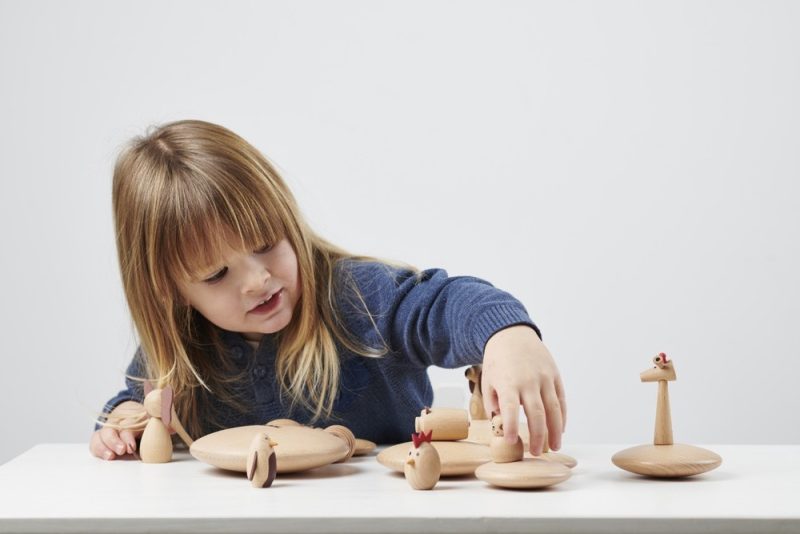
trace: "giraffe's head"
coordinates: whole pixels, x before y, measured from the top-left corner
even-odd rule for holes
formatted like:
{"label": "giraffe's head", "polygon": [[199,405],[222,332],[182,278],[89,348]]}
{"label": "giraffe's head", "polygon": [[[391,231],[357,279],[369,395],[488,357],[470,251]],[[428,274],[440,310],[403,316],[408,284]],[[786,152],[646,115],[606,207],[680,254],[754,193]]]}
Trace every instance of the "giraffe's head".
{"label": "giraffe's head", "polygon": [[668,381],[672,381],[676,380],[676,376],[672,361],[668,359],[666,353],[660,353],[653,358],[654,367],[648,369],[639,374],[642,382],[652,382],[664,380]]}

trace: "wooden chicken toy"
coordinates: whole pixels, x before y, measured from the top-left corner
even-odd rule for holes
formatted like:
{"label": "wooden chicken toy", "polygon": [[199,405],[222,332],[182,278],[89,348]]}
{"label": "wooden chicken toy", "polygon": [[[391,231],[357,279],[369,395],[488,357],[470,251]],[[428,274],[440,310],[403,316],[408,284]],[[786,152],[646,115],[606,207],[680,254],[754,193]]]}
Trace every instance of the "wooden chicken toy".
{"label": "wooden chicken toy", "polygon": [[265,431],[254,436],[249,449],[246,474],[253,487],[260,488],[271,487],[277,473],[277,459],[273,448],[279,444],[271,440]]}
{"label": "wooden chicken toy", "polygon": [[554,485],[564,481],[571,476],[570,468],[560,462],[548,460],[541,457],[524,458],[523,441],[517,436],[516,442],[509,444],[505,437],[501,415],[493,415],[492,422],[493,437],[490,442],[492,461],[479,466],[475,471],[475,476],[481,480],[495,486],[520,489],[539,488]]}
{"label": "wooden chicken toy", "polygon": [[413,444],[404,465],[404,474],[411,487],[418,490],[429,490],[434,488],[441,475],[441,463],[439,455],[436,449],[432,444],[432,430],[427,433],[416,433],[412,434],[412,440]]}
{"label": "wooden chicken toy", "polygon": [[655,431],[653,445],[641,445],[618,452],[612,458],[612,462],[622,469],[638,474],[655,477],[672,478],[689,476],[712,470],[721,464],[721,457],[712,451],[695,446],[673,443],[671,417],[668,390],[668,382],[677,380],[673,362],[663,353],[659,353],[653,360],[654,366],[640,373],[641,382],[658,382],[658,392]]}

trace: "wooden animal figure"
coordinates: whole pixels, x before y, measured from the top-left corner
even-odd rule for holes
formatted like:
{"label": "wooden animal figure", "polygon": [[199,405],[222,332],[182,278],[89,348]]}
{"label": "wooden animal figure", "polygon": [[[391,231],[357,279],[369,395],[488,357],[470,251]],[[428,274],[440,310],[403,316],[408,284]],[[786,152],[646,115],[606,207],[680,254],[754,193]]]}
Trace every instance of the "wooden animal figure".
{"label": "wooden animal figure", "polygon": [[493,435],[490,442],[490,451],[492,458],[495,463],[503,463],[516,462],[522,460],[524,455],[524,447],[522,439],[518,436],[515,443],[508,443],[504,435],[502,417],[493,413],[492,421],[492,431]]}
{"label": "wooden animal figure", "polygon": [[462,409],[444,408],[438,408],[432,409],[426,406],[421,412],[420,416],[415,419],[415,431],[418,433],[435,431],[437,437],[436,441],[455,441],[467,438],[469,434],[469,420],[467,411]]}
{"label": "wooden animal figure", "polygon": [[653,443],[629,448],[615,454],[611,459],[614,464],[624,470],[643,475],[657,477],[672,478],[696,475],[716,468],[721,464],[722,458],[712,451],[694,446],[673,442],[671,418],[668,391],[668,382],[677,380],[673,362],[663,353],[659,353],[653,360],[654,366],[640,373],[641,382],[659,382],[654,438]]}
{"label": "wooden animal figure", "polygon": [[171,435],[176,432],[189,448],[193,441],[181,424],[178,418],[173,405],[173,391],[171,387],[156,389],[147,380],[144,384],[144,408],[148,418],[139,446],[139,452],[141,460],[146,463],[165,463],[171,460],[173,449]]}
{"label": "wooden animal figure", "polygon": [[272,440],[265,431],[254,436],[248,452],[247,467],[247,477],[251,482],[252,486],[258,488],[265,488],[271,486],[277,473],[277,458],[273,448],[279,444]]}
{"label": "wooden animal figure", "polygon": [[475,365],[470,367],[465,371],[465,375],[468,380],[471,395],[469,407],[470,415],[471,420],[488,420],[483,403],[483,399],[481,385],[482,365]]}
{"label": "wooden animal figure", "polygon": [[668,445],[673,443],[671,415],[668,392],[668,381],[676,381],[676,374],[672,362],[668,360],[666,354],[662,352],[655,356],[653,360],[655,367],[646,370],[639,374],[642,382],[658,382],[658,394],[656,420],[654,439],[654,445]]}
{"label": "wooden animal figure", "polygon": [[433,488],[439,480],[441,473],[441,461],[438,453],[431,443],[432,439],[432,431],[425,433],[416,433],[412,434],[412,440],[413,444],[408,454],[404,467],[405,477],[413,489],[422,490],[429,490]]}

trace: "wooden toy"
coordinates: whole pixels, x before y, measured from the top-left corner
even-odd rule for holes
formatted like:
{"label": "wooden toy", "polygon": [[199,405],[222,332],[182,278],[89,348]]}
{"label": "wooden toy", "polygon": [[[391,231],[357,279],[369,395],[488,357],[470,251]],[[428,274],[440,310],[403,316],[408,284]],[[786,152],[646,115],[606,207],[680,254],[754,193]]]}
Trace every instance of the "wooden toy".
{"label": "wooden toy", "polygon": [[412,439],[413,445],[409,451],[404,464],[404,474],[406,479],[412,488],[419,490],[429,490],[433,488],[439,480],[441,473],[441,463],[438,451],[431,445],[432,430],[427,433],[416,433],[412,434]]}
{"label": "wooden toy", "polygon": [[467,411],[462,409],[442,408],[437,408],[433,409],[426,407],[421,412],[420,416],[415,419],[415,429],[417,433],[434,431],[434,435],[436,435],[436,441],[455,441],[467,438],[469,433],[469,421]]}
{"label": "wooden toy", "polygon": [[722,458],[712,451],[695,446],[673,443],[671,419],[668,392],[668,382],[677,380],[673,362],[663,353],[659,353],[653,360],[655,366],[640,373],[641,382],[658,382],[658,392],[654,444],[636,446],[616,453],[612,458],[612,462],[622,469],[638,474],[655,477],[672,478],[689,476],[712,470],[721,464]]}
{"label": "wooden toy", "polygon": [[[466,475],[473,474],[477,467],[491,460],[488,446],[464,441],[431,441],[431,445],[436,449],[440,459],[442,477]],[[413,442],[406,442],[389,447],[381,451],[377,456],[377,461],[386,467],[396,472],[403,473],[406,457]]]}
{"label": "wooden toy", "polygon": [[518,436],[515,444],[507,444],[504,434],[501,415],[493,415],[492,422],[493,436],[490,448],[493,460],[476,468],[475,475],[479,479],[496,486],[510,488],[539,488],[556,484],[568,479],[572,473],[568,467],[560,463],[539,458],[525,459],[522,441]]}
{"label": "wooden toy", "polygon": [[497,463],[505,463],[518,461],[522,460],[524,453],[524,447],[523,442],[518,435],[515,443],[509,443],[504,436],[502,417],[494,414],[491,420],[493,435],[490,444],[490,453],[493,461]]}
{"label": "wooden toy", "polygon": [[[470,421],[470,429],[468,438],[464,441],[487,445],[489,446],[494,436],[490,420]],[[575,458],[563,453],[550,451],[546,437],[542,455],[537,457],[543,459],[558,462],[570,468],[573,468],[578,464]],[[529,446],[529,434],[526,426],[522,423],[518,429],[519,437],[522,439],[525,458],[535,458],[528,452]]]}
{"label": "wooden toy", "polygon": [[271,440],[266,432],[261,432],[254,435],[249,449],[247,463],[247,478],[251,480],[252,486],[257,488],[270,487],[277,473],[277,462],[275,453],[273,448],[279,444]]}
{"label": "wooden toy", "polygon": [[469,383],[469,388],[471,395],[469,407],[470,417],[471,421],[484,420],[488,419],[483,403],[483,399],[481,385],[482,365],[474,365],[465,370],[465,375]]}
{"label": "wooden toy", "polygon": [[347,428],[341,425],[331,425],[324,430],[341,438],[346,444],[348,448],[348,453],[341,459],[335,463],[340,463],[349,460],[354,454],[356,447],[356,439],[352,432]]}
{"label": "wooden toy", "polygon": [[164,388],[154,389],[149,382],[144,382],[144,389],[145,393],[144,408],[149,417],[142,435],[139,447],[139,454],[142,461],[146,463],[163,463],[171,461],[173,449],[171,434],[175,431],[191,447],[192,440],[179,421],[173,406],[173,390],[168,386]]}
{"label": "wooden toy", "polygon": [[353,456],[361,456],[366,455],[373,451],[377,446],[374,442],[367,440],[356,438],[356,448],[354,452]]}
{"label": "wooden toy", "polygon": [[194,441],[190,448],[191,455],[201,461],[222,469],[247,473],[247,460],[255,437],[266,432],[273,441],[280,444],[274,447],[277,473],[288,473],[302,471],[334,463],[350,455],[352,449],[339,433],[333,433],[322,429],[296,425],[278,427],[265,425],[254,425],[231,428],[215,432]]}

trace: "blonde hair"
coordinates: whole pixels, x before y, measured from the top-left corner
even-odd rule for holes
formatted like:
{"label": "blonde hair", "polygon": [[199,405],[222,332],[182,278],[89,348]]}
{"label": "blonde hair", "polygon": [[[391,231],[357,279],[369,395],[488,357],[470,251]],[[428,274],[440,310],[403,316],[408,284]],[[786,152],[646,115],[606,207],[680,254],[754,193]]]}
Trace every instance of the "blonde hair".
{"label": "blonde hair", "polygon": [[[336,342],[359,355],[378,357],[389,351],[384,340],[382,347],[367,346],[347,332],[336,306],[334,267],[338,260],[374,261],[410,269],[419,277],[419,270],[409,265],[350,253],[318,236],[306,223],[295,200],[276,168],[255,148],[233,132],[221,126],[193,119],[168,123],[133,139],[121,152],[114,167],[112,199],[118,257],[124,291],[146,361],[146,376],[133,378],[155,380],[156,387],[173,386],[176,412],[192,436],[201,435],[204,419],[218,425],[213,414],[199,412],[203,397],[213,393],[224,403],[242,410],[247,409],[236,401],[232,386],[239,378],[229,360],[218,356],[226,353],[220,337],[221,330],[183,302],[176,281],[190,279],[199,270],[220,259],[223,236],[232,235],[235,242],[224,244],[245,252],[286,238],[296,253],[301,294],[289,325],[277,333],[276,369],[282,393],[311,412],[314,420],[331,415],[339,387],[339,359]],[[361,295],[351,280],[349,285],[369,316]],[[216,350],[218,357],[208,357],[210,349]]]}

